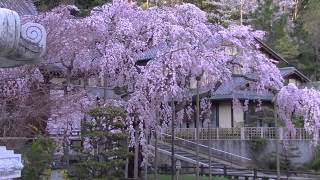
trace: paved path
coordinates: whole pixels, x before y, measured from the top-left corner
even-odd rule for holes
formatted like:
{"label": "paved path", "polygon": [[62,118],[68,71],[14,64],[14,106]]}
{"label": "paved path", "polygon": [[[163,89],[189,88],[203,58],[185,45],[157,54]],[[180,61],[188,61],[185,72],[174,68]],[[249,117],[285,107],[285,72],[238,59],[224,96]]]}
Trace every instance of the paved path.
{"label": "paved path", "polygon": [[60,172],[62,171],[59,170],[52,170],[50,180],[63,180],[63,178]]}

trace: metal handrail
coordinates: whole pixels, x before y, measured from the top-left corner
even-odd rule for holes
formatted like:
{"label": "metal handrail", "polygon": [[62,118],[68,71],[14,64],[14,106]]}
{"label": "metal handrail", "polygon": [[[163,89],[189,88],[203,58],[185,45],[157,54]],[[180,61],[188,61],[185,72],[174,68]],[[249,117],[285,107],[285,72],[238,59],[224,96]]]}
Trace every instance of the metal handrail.
{"label": "metal handrail", "polygon": [[[251,161],[251,159],[235,154],[221,150],[214,148],[201,144],[199,144],[199,146],[206,148],[222,153],[226,154],[242,159],[249,161]],[[174,138],[185,142],[186,142],[196,145],[198,144],[196,143],[195,142],[184,139],[177,137]],[[171,135],[165,133],[161,133],[164,135],[172,137],[171,136]]]}
{"label": "metal handrail", "polygon": [[[196,160],[186,157],[182,156],[178,154],[175,154],[174,156],[179,159],[182,160],[195,164],[196,162]],[[171,152],[167,151],[168,150],[159,149],[158,151],[163,153],[167,155],[171,155]],[[207,164],[200,162],[199,162],[200,164],[206,167],[207,166],[208,166]],[[147,147],[154,149],[155,149],[155,147],[150,145]]]}

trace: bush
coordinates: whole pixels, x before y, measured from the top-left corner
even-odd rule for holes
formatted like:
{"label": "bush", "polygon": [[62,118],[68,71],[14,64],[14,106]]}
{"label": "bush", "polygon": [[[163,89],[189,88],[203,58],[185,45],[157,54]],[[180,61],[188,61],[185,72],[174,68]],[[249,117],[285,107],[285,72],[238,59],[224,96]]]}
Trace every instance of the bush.
{"label": "bush", "polygon": [[53,142],[49,138],[43,137],[41,136],[36,139],[30,144],[25,147],[23,151],[24,166],[25,166],[22,171],[22,179],[30,180],[33,179],[41,179],[42,176],[50,176],[50,173],[48,173],[49,165],[53,158],[54,149],[55,147]]}
{"label": "bush", "polygon": [[320,153],[320,147],[317,147],[316,151],[315,155],[316,154],[314,159],[308,163],[307,162],[305,167],[308,169],[310,169],[318,171],[320,168],[320,155],[319,157]]}

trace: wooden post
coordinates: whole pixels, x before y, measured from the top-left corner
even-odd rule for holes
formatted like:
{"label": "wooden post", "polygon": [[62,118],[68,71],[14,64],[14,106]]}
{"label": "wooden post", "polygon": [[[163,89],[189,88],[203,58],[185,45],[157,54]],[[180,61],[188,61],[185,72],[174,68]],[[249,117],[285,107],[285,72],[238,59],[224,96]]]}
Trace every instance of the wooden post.
{"label": "wooden post", "polygon": [[104,89],[103,94],[103,104],[104,102],[103,106],[106,102],[107,90],[107,76],[105,71],[104,75],[103,84],[103,91]]}
{"label": "wooden post", "polygon": [[209,137],[208,135],[209,141],[209,147],[208,145],[209,149],[209,180],[211,180],[212,176],[212,171],[211,167],[212,169],[212,164],[211,159],[212,151],[211,147],[213,143],[212,144],[212,139],[210,135],[211,135],[210,132],[211,123],[210,121],[208,125],[208,129]]}
{"label": "wooden post", "polygon": [[241,140],[245,140],[245,128],[243,126],[240,130],[240,132]]}
{"label": "wooden post", "polygon": [[[155,139],[155,180],[158,180],[158,135],[156,131],[154,131]],[[157,125],[159,125],[159,122],[160,112],[158,108],[158,106],[155,113],[156,113],[156,117],[155,115]]]}
{"label": "wooden post", "polygon": [[243,25],[243,0],[240,0],[240,25]]}
{"label": "wooden post", "polygon": [[227,169],[225,165],[224,164],[223,171],[225,178],[227,175]]}
{"label": "wooden post", "polygon": [[148,169],[148,154],[146,154],[146,158],[145,156],[146,160],[146,162],[144,166],[144,180],[148,180],[148,171],[147,173]]}
{"label": "wooden post", "polygon": [[171,176],[172,180],[174,180],[175,174],[175,159],[174,155],[175,155],[174,149],[174,145],[175,135],[174,131],[175,111],[175,104],[173,96],[172,99],[172,114],[171,131],[171,152],[172,150],[171,154],[172,158],[171,156],[171,166],[172,164],[171,171]]}
{"label": "wooden post", "polygon": [[253,179],[257,179],[257,169],[254,168],[254,173],[253,171],[254,175]]}
{"label": "wooden post", "polygon": [[177,172],[176,180],[180,180],[180,175],[181,165],[181,161],[179,160],[177,160],[176,165],[176,171],[177,169],[176,174]]}
{"label": "wooden post", "polygon": [[218,141],[219,137],[219,127],[217,127],[216,130],[216,138]]}
{"label": "wooden post", "polygon": [[139,134],[138,130],[139,132],[138,125],[135,130],[135,146],[134,150],[135,148],[134,153],[134,178],[136,179],[138,178],[139,164],[138,159],[139,161]]}
{"label": "wooden post", "polygon": [[283,140],[284,136],[282,135],[284,135],[283,130],[283,128],[278,128],[279,135],[278,138],[279,140]]}
{"label": "wooden post", "polygon": [[129,156],[128,158],[129,150],[129,136],[128,134],[127,141],[127,154],[125,168],[125,178],[128,178],[129,162]]}
{"label": "wooden post", "polygon": [[155,180],[158,180],[158,139],[156,131],[155,134]]}
{"label": "wooden post", "polygon": [[302,128],[299,128],[299,140],[302,140]]}
{"label": "wooden post", "polygon": [[277,120],[277,107],[276,103],[277,95],[275,95],[274,102],[273,101],[274,105],[274,118],[275,128],[276,138],[275,142],[276,148],[276,157],[277,173],[277,179],[280,180],[280,162],[279,145],[279,132]]}

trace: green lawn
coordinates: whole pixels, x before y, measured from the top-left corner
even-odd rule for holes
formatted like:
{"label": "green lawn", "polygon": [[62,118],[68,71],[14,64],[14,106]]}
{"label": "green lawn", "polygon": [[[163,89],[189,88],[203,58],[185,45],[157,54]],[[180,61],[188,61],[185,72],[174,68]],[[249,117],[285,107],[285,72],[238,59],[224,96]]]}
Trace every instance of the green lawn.
{"label": "green lawn", "polygon": [[[195,175],[180,175],[179,180],[195,180],[196,176],[195,178]],[[159,179],[160,180],[171,180],[171,175],[158,175]],[[228,178],[220,177],[214,177],[210,180],[229,180]],[[203,176],[203,177],[198,178],[201,180],[209,180],[209,177],[207,177]],[[147,175],[150,177],[147,179],[154,179],[154,175]]]}

